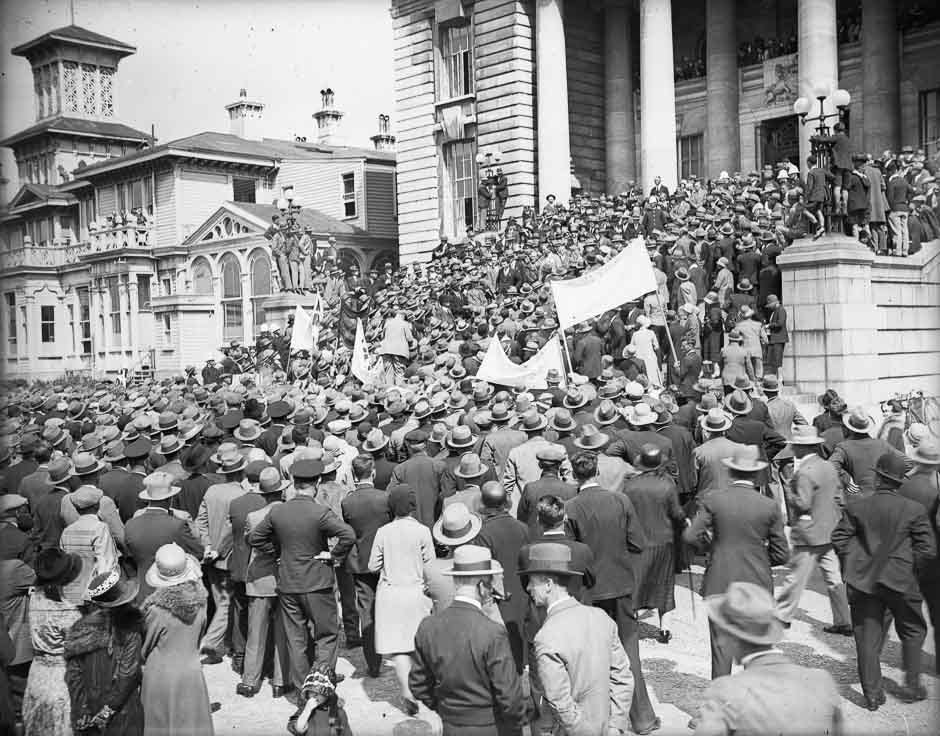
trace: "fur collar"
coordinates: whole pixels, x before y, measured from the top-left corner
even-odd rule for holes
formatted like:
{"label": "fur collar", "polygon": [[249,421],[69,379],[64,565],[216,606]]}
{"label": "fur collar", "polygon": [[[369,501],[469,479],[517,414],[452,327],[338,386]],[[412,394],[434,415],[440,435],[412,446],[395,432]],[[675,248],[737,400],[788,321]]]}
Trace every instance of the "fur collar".
{"label": "fur collar", "polygon": [[111,638],[110,625],[106,614],[101,611],[97,611],[84,617],[72,626],[67,635],[64,651],[66,658],[76,657],[100,649],[105,649],[109,647]]}
{"label": "fur collar", "polygon": [[164,588],[158,588],[148,596],[143,605],[143,610],[145,614],[153,607],[161,608],[175,617],[183,623],[188,625],[194,622],[201,607],[206,605],[207,595],[205,588],[200,582],[190,581],[185,583]]}

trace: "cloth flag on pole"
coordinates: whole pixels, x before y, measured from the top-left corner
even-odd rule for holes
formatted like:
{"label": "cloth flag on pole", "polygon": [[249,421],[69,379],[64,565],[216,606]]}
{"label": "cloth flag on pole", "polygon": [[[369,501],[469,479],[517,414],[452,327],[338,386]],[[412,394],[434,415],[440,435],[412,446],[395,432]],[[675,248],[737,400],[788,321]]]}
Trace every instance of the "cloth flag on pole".
{"label": "cloth flag on pole", "polygon": [[356,332],[352,355],[351,365],[350,369],[352,374],[363,383],[374,383],[378,372],[374,366],[367,349],[365,337],[361,319],[357,319]]}
{"label": "cloth flag on pole", "polygon": [[556,334],[534,356],[524,363],[516,365],[506,356],[498,340],[492,339],[475,377],[498,385],[515,386],[522,383],[529,389],[543,389],[547,387],[546,375],[551,368],[557,369],[564,385],[565,370],[562,357],[559,339]]}
{"label": "cloth flag on pole", "polygon": [[292,355],[297,351],[302,350],[306,350],[312,353],[315,345],[314,330],[314,321],[298,303],[295,309],[290,348],[290,352]]}
{"label": "cloth flag on pole", "polygon": [[319,339],[323,317],[322,299],[317,292],[315,305],[313,309],[313,318],[311,331],[313,344],[315,346],[319,345]]}
{"label": "cloth flag on pole", "polygon": [[641,241],[634,240],[609,262],[575,279],[550,282],[560,326],[565,329],[643,295],[656,290],[656,281],[651,261]]}

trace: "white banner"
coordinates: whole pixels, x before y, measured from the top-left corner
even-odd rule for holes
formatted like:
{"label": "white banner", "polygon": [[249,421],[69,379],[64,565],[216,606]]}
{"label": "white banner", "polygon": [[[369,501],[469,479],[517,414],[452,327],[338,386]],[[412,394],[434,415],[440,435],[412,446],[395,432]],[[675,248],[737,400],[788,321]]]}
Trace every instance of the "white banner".
{"label": "white banner", "polygon": [[357,323],[356,334],[354,343],[350,369],[352,374],[363,383],[374,383],[377,375],[378,371],[374,366],[367,349],[365,337],[361,319],[357,319]]}
{"label": "white banner", "polygon": [[514,386],[523,382],[528,389],[547,389],[546,375],[551,368],[557,369],[562,379],[561,385],[565,386],[565,371],[559,339],[555,334],[534,356],[524,363],[516,365],[506,356],[499,341],[492,339],[479,369],[475,377],[497,385]]}
{"label": "white banner", "polygon": [[645,294],[656,290],[655,274],[648,253],[640,239],[633,241],[611,261],[575,279],[550,282],[554,298],[559,323],[562,328],[567,328]]}
{"label": "white banner", "polygon": [[312,352],[315,346],[314,331],[314,324],[313,320],[303,309],[300,305],[296,305],[292,330],[290,349],[291,356],[298,350],[306,350]]}

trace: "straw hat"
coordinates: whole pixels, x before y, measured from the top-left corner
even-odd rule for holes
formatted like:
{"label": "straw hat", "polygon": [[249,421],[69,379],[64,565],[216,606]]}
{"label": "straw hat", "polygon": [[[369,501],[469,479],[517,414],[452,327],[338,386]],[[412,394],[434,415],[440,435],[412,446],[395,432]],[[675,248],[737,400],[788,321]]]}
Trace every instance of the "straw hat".
{"label": "straw hat", "polygon": [[755,473],[767,468],[768,463],[759,459],[759,450],[757,446],[751,445],[743,445],[736,448],[731,457],[721,458],[722,464],[731,469],[741,472]]}
{"label": "straw hat", "polygon": [[482,525],[482,520],[470,511],[466,505],[458,501],[445,507],[440,517],[433,526],[432,535],[438,543],[448,546],[458,546],[470,541],[476,537]]}
{"label": "straw hat", "polygon": [[158,501],[170,498],[178,494],[182,489],[178,486],[173,485],[174,477],[169,473],[159,470],[150,474],[143,479],[144,489],[138,495],[140,499],[147,501]]}
{"label": "straw hat", "polygon": [[489,470],[489,466],[481,462],[481,460],[478,454],[470,452],[461,456],[460,461],[457,468],[453,471],[455,476],[468,480],[477,479],[481,477]]}
{"label": "straw hat", "polygon": [[[493,559],[491,552],[488,548],[475,545],[466,545],[454,551],[452,567],[448,570],[443,571],[443,574],[456,577],[466,577],[489,576],[500,574],[504,571],[500,564]],[[453,508],[455,504],[447,508]]]}
{"label": "straw hat", "polygon": [[572,561],[570,548],[563,544],[543,542],[534,544],[529,547],[524,569],[519,569],[519,574],[548,574],[570,576],[581,576],[585,573],[571,568]]}

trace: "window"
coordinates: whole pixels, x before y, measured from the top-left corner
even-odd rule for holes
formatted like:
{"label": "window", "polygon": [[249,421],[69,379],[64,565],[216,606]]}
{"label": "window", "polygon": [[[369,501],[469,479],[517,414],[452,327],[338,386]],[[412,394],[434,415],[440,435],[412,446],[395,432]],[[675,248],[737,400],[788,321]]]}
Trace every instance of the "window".
{"label": "window", "polygon": [[16,303],[16,297],[15,292],[7,292],[5,295],[5,301],[7,312],[7,339],[10,352],[15,352],[17,341],[17,326]]}
{"label": "window", "polygon": [[920,147],[924,149],[928,158],[936,154],[940,147],[940,88],[920,92]]}
{"label": "window", "polygon": [[138,311],[149,311],[151,308],[151,276],[148,274],[138,274],[137,278],[138,290]]}
{"label": "window", "polygon": [[69,333],[71,336],[71,351],[74,355],[76,351],[76,340],[75,319],[74,306],[70,303],[67,307],[69,320]]}
{"label": "window", "polygon": [[686,178],[692,175],[702,177],[703,167],[703,134],[698,134],[678,138],[677,142],[679,167],[679,179]]}
{"label": "window", "polygon": [[233,177],[233,201],[237,202],[252,203],[256,203],[255,195],[256,187],[256,183],[254,179],[241,178]]}
{"label": "window", "polygon": [[455,234],[462,235],[465,228],[473,225],[474,218],[476,187],[474,183],[475,149],[475,140],[453,142],[445,146],[445,164],[447,168],[451,185],[450,195],[452,216]]}
{"label": "window", "polygon": [[229,254],[222,258],[221,265],[222,290],[223,332],[224,339],[240,339],[243,335],[243,315],[241,273],[236,256]]}
{"label": "window", "polygon": [[55,343],[55,306],[44,306],[40,308],[40,316],[41,338],[42,343]]}
{"label": "window", "polygon": [[260,325],[266,321],[265,311],[263,305],[263,298],[272,293],[272,282],[271,263],[269,258],[265,253],[260,253],[252,259],[250,268],[251,278],[251,289],[254,329],[258,333]]}
{"label": "window", "polygon": [[171,316],[169,312],[162,314],[162,324],[164,336],[164,344],[168,346],[171,344],[172,337],[171,336]]}
{"label": "window", "polygon": [[80,204],[81,229],[87,233],[89,224],[96,220],[95,205],[94,196],[81,201]]}
{"label": "window", "polygon": [[446,72],[446,86],[443,92],[447,98],[451,98],[469,94],[474,91],[473,80],[473,65],[469,23],[444,28],[443,33],[442,54]]}
{"label": "window", "polygon": [[192,290],[194,294],[207,295],[211,295],[213,292],[212,278],[211,269],[208,262],[205,258],[197,258],[194,262],[192,268]]}
{"label": "window", "polygon": [[[161,280],[162,290],[162,295],[167,296],[173,294],[172,283],[172,278],[164,278]],[[207,293],[211,293],[211,280],[210,283],[210,291]]]}
{"label": "window", "polygon": [[110,306],[111,332],[113,336],[118,337],[122,334],[121,325],[120,289],[118,277],[114,276],[107,279]]}
{"label": "window", "polygon": [[87,355],[92,353],[90,318],[90,295],[88,287],[79,287],[77,290],[79,301],[79,320],[81,340],[82,354]]}
{"label": "window", "polygon": [[355,173],[347,173],[342,175],[344,217],[356,217],[356,200],[355,177]]}

